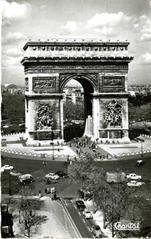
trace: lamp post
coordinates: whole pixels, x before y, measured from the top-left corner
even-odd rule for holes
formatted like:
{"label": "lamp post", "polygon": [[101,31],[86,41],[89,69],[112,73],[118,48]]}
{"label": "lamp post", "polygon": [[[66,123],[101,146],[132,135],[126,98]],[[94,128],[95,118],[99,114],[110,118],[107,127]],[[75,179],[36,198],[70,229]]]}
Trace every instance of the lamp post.
{"label": "lamp post", "polygon": [[9,170],[9,195],[11,195],[11,175]]}
{"label": "lamp post", "polygon": [[54,138],[54,134],[52,130],[51,134],[52,146],[52,160],[56,159],[54,157],[54,140],[53,142]]}
{"label": "lamp post", "polygon": [[143,141],[141,141],[141,157],[143,160]]}

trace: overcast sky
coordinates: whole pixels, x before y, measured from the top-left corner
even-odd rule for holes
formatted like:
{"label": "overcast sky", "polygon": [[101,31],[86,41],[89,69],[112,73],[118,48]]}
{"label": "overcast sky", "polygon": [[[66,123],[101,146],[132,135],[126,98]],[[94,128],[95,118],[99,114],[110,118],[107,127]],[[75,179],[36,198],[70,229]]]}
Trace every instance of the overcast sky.
{"label": "overcast sky", "polygon": [[24,0],[18,0],[14,1],[8,0],[0,0],[0,6],[2,10],[2,83],[14,83],[20,85],[24,85],[24,77],[23,66],[19,63],[23,57],[23,53],[22,49],[25,43],[29,39],[37,40],[40,39],[46,40],[50,38],[60,37],[97,38],[104,40],[127,40],[130,42],[129,51],[130,55],[134,56],[134,60],[129,67],[129,84],[151,84],[151,0]]}

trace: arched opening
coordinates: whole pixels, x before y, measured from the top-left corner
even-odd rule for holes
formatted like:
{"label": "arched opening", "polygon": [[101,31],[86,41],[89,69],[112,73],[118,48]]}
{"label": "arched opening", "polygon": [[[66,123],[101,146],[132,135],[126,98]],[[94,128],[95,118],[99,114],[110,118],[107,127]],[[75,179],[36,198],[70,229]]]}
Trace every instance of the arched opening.
{"label": "arched opening", "polygon": [[90,80],[84,77],[78,76],[77,76],[69,78],[67,81],[66,80],[63,87],[64,97],[64,101],[63,106],[64,110],[64,137],[65,141],[68,141],[75,137],[81,137],[85,132],[86,123],[88,116],[92,119],[92,94],[94,91],[93,86]]}

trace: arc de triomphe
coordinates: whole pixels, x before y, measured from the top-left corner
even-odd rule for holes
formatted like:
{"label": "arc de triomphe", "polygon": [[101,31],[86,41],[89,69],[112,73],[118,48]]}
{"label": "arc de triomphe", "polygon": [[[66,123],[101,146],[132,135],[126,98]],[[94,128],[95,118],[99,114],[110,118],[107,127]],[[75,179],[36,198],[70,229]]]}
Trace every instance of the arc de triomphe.
{"label": "arc de triomphe", "polygon": [[39,41],[30,41],[25,44],[24,48],[24,57],[21,63],[24,67],[25,73],[25,103],[26,135],[28,139],[28,143],[52,141],[52,139],[63,140],[63,90],[66,83],[72,79],[76,80],[83,86],[84,92],[84,99],[86,126],[85,134],[95,139],[99,139],[103,141],[117,140],[123,142],[129,142],[128,131],[128,94],[127,90],[128,74],[128,65],[134,57],[128,56],[128,42],[106,42],[90,40],[59,40],[58,39],[43,42]]}

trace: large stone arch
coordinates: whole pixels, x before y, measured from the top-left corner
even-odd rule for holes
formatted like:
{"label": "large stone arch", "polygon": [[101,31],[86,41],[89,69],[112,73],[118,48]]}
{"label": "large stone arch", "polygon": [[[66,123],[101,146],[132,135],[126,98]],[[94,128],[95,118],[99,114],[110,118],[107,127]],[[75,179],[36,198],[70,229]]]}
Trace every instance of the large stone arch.
{"label": "large stone arch", "polygon": [[71,73],[67,74],[60,74],[59,78],[60,86],[60,92],[63,92],[63,89],[66,84],[72,79],[77,80],[84,88],[85,84],[82,85],[82,81],[86,81],[92,86],[93,90],[93,92],[97,92],[98,91],[98,87],[97,74],[86,74],[82,73],[80,74],[76,73],[74,74]]}
{"label": "large stone arch", "polygon": [[[134,57],[128,56],[128,42],[106,42],[86,40],[82,41],[77,40],[72,41],[56,40],[44,42],[27,42],[24,47],[25,54],[21,63],[24,65],[25,73],[25,80],[26,88],[25,93],[26,127],[26,133],[29,143],[51,141],[52,139],[63,140],[63,86],[71,79],[75,79],[81,83],[85,92],[89,97],[84,97],[88,99],[87,106],[92,103],[92,110],[87,112],[87,118],[85,134],[92,138],[106,142],[111,141],[115,141],[128,142],[128,94],[127,90],[128,72],[128,65]],[[121,105],[120,110],[115,108]],[[115,106],[111,107],[114,101]]]}
{"label": "large stone arch", "polygon": [[[83,92],[84,98],[84,116],[85,126],[86,126],[88,119],[92,121],[93,105],[93,95],[92,95],[95,91],[96,93],[98,88],[97,81],[97,74],[91,75],[93,74],[84,74],[80,73],[82,74],[68,74],[63,77],[61,76],[59,77],[63,80],[58,81],[60,82],[60,92],[63,92],[63,90],[65,86],[71,79],[75,80],[80,83],[83,88],[84,94]],[[92,135],[92,127],[94,126],[89,127],[88,125],[88,131],[85,127],[84,134],[85,136],[85,134]]]}

